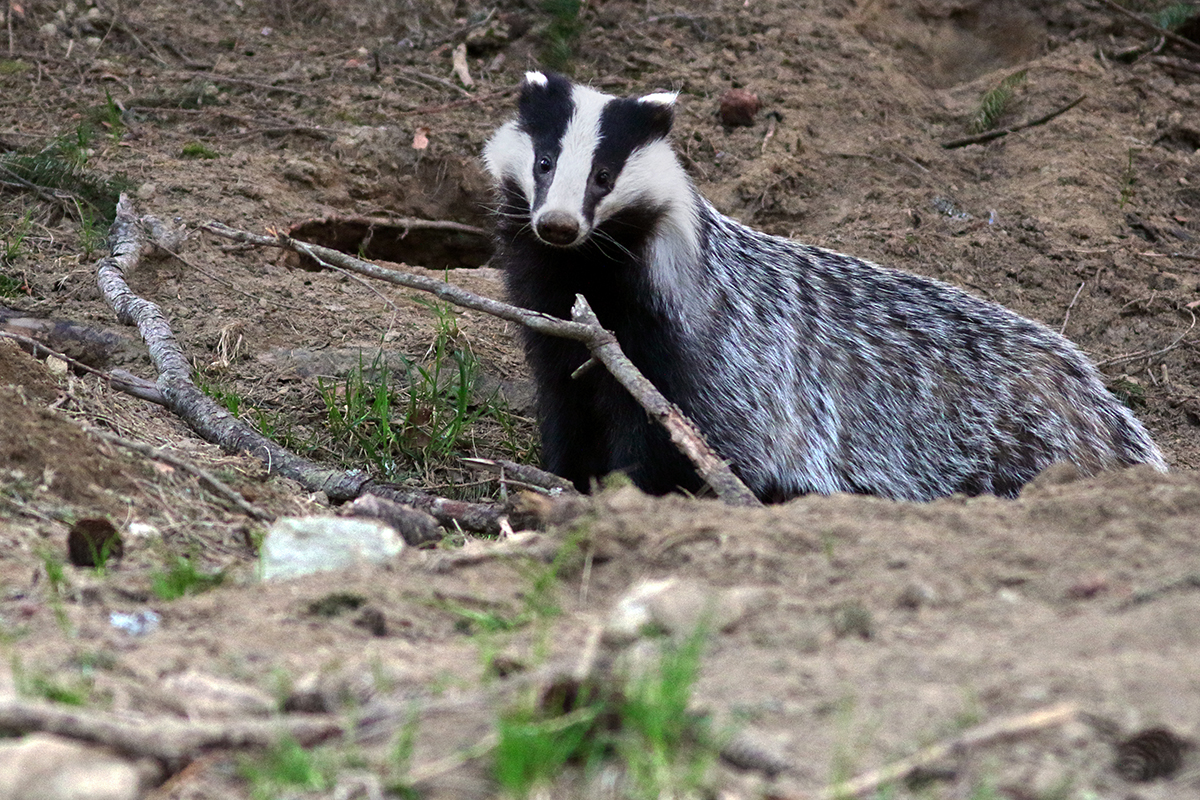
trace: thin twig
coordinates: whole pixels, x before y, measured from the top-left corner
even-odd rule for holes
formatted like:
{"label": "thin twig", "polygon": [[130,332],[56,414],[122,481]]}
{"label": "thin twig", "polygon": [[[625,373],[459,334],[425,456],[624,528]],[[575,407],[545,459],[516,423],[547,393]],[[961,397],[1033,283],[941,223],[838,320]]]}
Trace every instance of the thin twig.
{"label": "thin twig", "polygon": [[479,458],[465,458],[461,460],[469,466],[502,476],[504,481],[518,482],[545,490],[576,494],[576,490],[570,481],[535,467],[510,461]]}
{"label": "thin twig", "polygon": [[1060,329],[1060,335],[1064,333],[1072,310],[1076,304],[1087,281],[1081,282],[1081,283],[1069,304],[1065,312],[1063,320]]}
{"label": "thin twig", "polygon": [[1038,126],[1046,123],[1075,107],[1086,99],[1088,95],[1082,95],[1069,103],[1039,118],[1023,123],[1000,129],[995,129],[978,134],[944,142],[940,145],[945,149],[953,149],[989,141],[1032,127]]}
{"label": "thin twig", "polygon": [[1197,317],[1193,311],[1185,307],[1191,317],[1191,322],[1188,328],[1169,345],[1158,350],[1152,351],[1140,351],[1099,361],[1094,365],[1098,368],[1145,358],[1150,359],[1170,352],[1178,347],[1184,339],[1197,325]]}
{"label": "thin twig", "polygon": [[248,516],[261,521],[270,521],[274,519],[273,515],[258,508],[244,499],[241,494],[229,487],[208,471],[170,453],[163,447],[158,448],[111,433],[92,426],[87,426],[84,430],[111,443],[153,459],[183,470],[194,476],[214,493],[233,505]]}
{"label": "thin twig", "polygon": [[447,88],[460,94],[469,99],[475,98],[470,92],[449,80],[433,75],[428,74],[412,68],[404,68],[401,72],[410,76],[421,79],[427,83],[432,83],[442,87]]}
{"label": "thin twig", "polygon": [[315,100],[320,98],[310,92],[285,86],[280,86],[260,81],[221,75],[210,72],[196,71],[173,73],[168,77],[179,77],[189,79],[201,78],[212,82],[243,86],[260,89],[271,92],[279,92],[292,94]]}
{"label": "thin twig", "polygon": [[312,745],[342,734],[343,723],[333,715],[295,714],[274,718],[238,718],[214,722],[184,721],[176,718],[119,716],[106,712],[5,697],[0,699],[0,730],[15,733],[40,731],[105,745],[130,755],[155,758],[177,769],[206,750],[220,748],[268,747],[288,735],[304,745]]}
{"label": "thin twig", "polygon": [[[813,796],[811,800],[839,800],[867,796],[886,785],[902,781],[920,770],[946,758],[1002,740],[1033,734],[1052,727],[1068,723],[1078,718],[1080,712],[1074,704],[1064,703],[1023,715],[1001,719],[975,727],[961,734],[929,747],[880,769],[870,771],[855,778],[829,787]],[[772,800],[800,800],[800,796],[767,793]]]}
{"label": "thin twig", "polygon": [[1150,62],[1169,70],[1173,70],[1186,73],[1190,75],[1200,74],[1200,66],[1186,59],[1167,56],[1156,56],[1149,59]]}
{"label": "thin twig", "polygon": [[51,348],[32,338],[6,331],[0,331],[0,337],[8,338],[26,345],[32,349],[35,356],[52,356],[61,360],[82,372],[92,374],[106,381],[111,387],[147,401],[166,406],[168,402],[153,383],[136,377],[130,373],[120,370],[108,373],[89,366],[67,355]]}
{"label": "thin twig", "polygon": [[1200,53],[1200,46],[1194,42],[1162,27],[1134,12],[1122,6],[1113,0],[1100,0],[1100,2],[1130,19],[1142,27],[1174,43],[1196,52]]}
{"label": "thin twig", "polygon": [[26,180],[1,163],[0,171],[10,178],[5,181],[0,181],[0,185],[5,185],[17,188],[22,188],[33,192],[44,200],[60,207],[67,213],[74,212],[78,216],[78,209],[74,204],[55,194],[47,188]]}
{"label": "thin twig", "polygon": [[[282,247],[372,278],[430,293],[445,301],[517,323],[542,334],[574,340],[585,345],[593,356],[605,364],[613,375],[667,430],[672,440],[697,468],[700,475],[726,503],[741,505],[760,505],[757,498],[707,444],[694,424],[659,392],[623,354],[614,335],[601,326],[584,301],[582,309],[573,310],[574,321],[565,320],[478,295],[447,283],[426,277],[384,268],[332,249],[299,241],[281,233],[272,236],[263,236],[237,230],[216,222],[210,222],[201,227],[223,238],[264,246]],[[577,295],[577,307],[582,297]]]}
{"label": "thin twig", "polygon": [[432,114],[456,109],[501,98],[514,92],[515,88],[508,88],[484,94],[478,94],[468,99],[453,101],[442,104],[422,106],[412,109],[400,110],[394,113],[404,116],[418,114]]}

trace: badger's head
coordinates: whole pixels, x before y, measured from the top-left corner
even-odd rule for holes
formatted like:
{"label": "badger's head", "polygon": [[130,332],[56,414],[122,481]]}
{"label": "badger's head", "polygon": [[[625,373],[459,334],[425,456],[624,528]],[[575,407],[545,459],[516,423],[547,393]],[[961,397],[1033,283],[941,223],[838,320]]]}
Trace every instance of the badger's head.
{"label": "badger's head", "polygon": [[652,224],[690,196],[689,183],[667,141],[673,120],[676,93],[656,93],[637,98],[618,98],[569,81],[560,75],[530,71],[522,83],[517,118],[500,127],[483,150],[486,167],[508,199],[508,212],[528,210],[528,222],[535,236],[545,244],[566,249],[585,243],[594,230],[608,221],[624,219],[643,228]]}

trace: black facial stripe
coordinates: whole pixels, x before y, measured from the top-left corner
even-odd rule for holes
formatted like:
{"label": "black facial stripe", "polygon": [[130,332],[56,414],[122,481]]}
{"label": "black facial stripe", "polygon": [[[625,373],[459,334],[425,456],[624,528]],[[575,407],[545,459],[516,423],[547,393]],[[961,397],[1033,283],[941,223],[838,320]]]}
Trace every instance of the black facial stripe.
{"label": "black facial stripe", "polygon": [[603,109],[600,124],[600,141],[595,154],[594,165],[607,167],[615,178],[632,152],[638,148],[658,139],[664,138],[669,134],[674,114],[670,107],[627,98],[611,100]]}
{"label": "black facial stripe", "polygon": [[[619,98],[608,102],[601,113],[600,128],[600,140],[594,155],[592,169],[593,177],[600,168],[607,169],[615,182],[630,155],[638,148],[665,137],[669,134],[673,120],[673,109],[669,106],[627,98]],[[586,219],[592,220],[595,207],[611,188],[605,189],[596,186],[593,181],[584,199],[584,214]]]}
{"label": "black facial stripe", "polygon": [[561,142],[574,111],[570,83],[564,76],[548,73],[545,85],[527,82],[523,85],[518,104],[518,122],[521,130],[531,136],[534,152],[534,163],[533,172],[535,191],[532,206],[536,208],[541,205],[554,174],[553,166],[548,173],[542,173],[538,168],[538,162],[545,156],[555,165],[561,151]]}

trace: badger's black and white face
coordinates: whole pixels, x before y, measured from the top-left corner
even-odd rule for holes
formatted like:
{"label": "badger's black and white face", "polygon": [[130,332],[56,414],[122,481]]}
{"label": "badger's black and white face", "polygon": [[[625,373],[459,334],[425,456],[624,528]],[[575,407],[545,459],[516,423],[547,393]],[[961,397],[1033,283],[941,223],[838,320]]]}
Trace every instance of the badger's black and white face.
{"label": "badger's black and white face", "polygon": [[484,150],[484,161],[496,184],[509,194],[518,194],[529,210],[529,224],[539,241],[562,249],[582,245],[598,226],[622,213],[649,219],[669,216],[672,208],[690,197],[690,185],[667,141],[673,120],[674,93],[657,93],[637,98],[619,98],[576,84],[559,75],[529,72],[522,83],[518,118],[499,128]]}

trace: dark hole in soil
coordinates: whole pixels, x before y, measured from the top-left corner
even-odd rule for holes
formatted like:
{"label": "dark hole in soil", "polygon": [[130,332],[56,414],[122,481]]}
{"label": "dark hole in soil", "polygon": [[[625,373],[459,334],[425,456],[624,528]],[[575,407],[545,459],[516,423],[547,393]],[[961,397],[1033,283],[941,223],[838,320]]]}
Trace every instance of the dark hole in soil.
{"label": "dark hole in soil", "polygon": [[[480,267],[488,262],[494,247],[489,233],[481,228],[449,221],[409,219],[391,220],[362,217],[327,217],[296,223],[288,232],[294,238],[331,248],[361,258],[409,264],[436,270]],[[300,267],[316,271],[319,267],[306,257],[301,257]]]}

